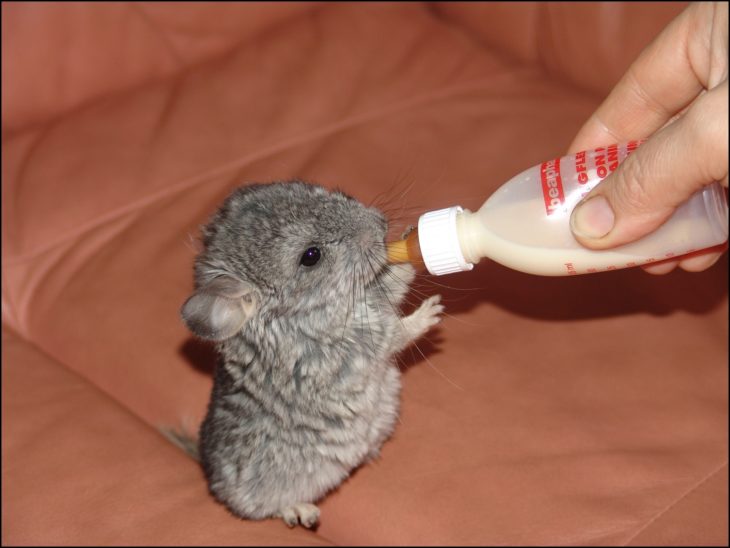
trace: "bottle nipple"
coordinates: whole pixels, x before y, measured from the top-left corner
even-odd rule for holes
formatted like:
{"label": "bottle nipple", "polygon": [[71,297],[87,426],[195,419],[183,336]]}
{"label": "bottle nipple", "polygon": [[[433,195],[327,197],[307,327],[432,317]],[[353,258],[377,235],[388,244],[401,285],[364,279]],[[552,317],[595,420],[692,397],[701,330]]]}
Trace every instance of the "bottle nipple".
{"label": "bottle nipple", "polygon": [[407,240],[403,239],[387,243],[386,245],[388,262],[392,264],[397,264],[410,262],[407,245]]}
{"label": "bottle nipple", "polygon": [[456,220],[457,216],[464,211],[458,206],[428,212],[419,217],[418,228],[411,232],[406,239],[387,244],[389,262],[396,263],[409,262],[417,267],[425,266],[430,274],[439,275],[471,269],[473,265],[465,260],[461,250],[457,229]]}
{"label": "bottle nipple", "polygon": [[424,263],[421,252],[417,229],[413,229],[405,239],[393,241],[386,244],[387,256],[388,262],[391,264],[411,263],[414,267],[422,267]]}

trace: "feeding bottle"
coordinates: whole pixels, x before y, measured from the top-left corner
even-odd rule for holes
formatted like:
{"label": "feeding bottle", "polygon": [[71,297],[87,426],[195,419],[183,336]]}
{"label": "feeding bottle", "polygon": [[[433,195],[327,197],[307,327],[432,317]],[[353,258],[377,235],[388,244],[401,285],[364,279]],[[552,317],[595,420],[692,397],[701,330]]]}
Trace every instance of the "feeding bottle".
{"label": "feeding bottle", "polygon": [[607,146],[543,162],[519,174],[504,184],[474,213],[457,206],[425,213],[419,219],[418,226],[406,239],[388,244],[388,259],[394,263],[402,262],[423,263],[431,274],[440,275],[472,269],[481,258],[489,258],[509,268],[532,274],[551,276],[585,274],[643,265],[722,244],[728,239],[728,208],[725,190],[716,182],[699,191],[677,209],[669,219],[655,231],[637,241],[607,250],[590,250],[577,243],[570,229],[570,214],[581,199],[640,145],[640,141],[632,141],[624,144]]}

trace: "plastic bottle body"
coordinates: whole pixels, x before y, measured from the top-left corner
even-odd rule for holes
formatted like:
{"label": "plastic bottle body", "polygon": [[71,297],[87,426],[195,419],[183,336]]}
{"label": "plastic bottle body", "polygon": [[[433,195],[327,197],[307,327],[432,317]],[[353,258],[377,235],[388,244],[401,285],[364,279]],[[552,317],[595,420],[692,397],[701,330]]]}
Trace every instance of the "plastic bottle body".
{"label": "plastic bottle body", "polygon": [[656,231],[637,241],[609,250],[589,250],[578,243],[572,235],[569,223],[571,211],[591,189],[610,173],[638,146],[638,141],[622,145],[612,145],[548,161],[522,172],[499,188],[476,213],[465,211],[456,218],[456,229],[464,259],[473,264],[485,256],[510,268],[533,274],[552,276],[586,274],[647,264],[722,244],[728,238],[728,211],[725,191],[717,182],[696,193],[685,203]]}
{"label": "plastic bottle body", "polygon": [[641,142],[632,141],[625,144],[602,147],[544,162],[521,173],[504,184],[475,213],[455,207],[429,212],[421,216],[418,228],[406,242],[390,244],[389,251],[392,261],[423,262],[430,273],[438,275],[469,269],[482,258],[488,258],[513,269],[533,274],[551,276],[586,274],[644,265],[719,245],[728,240],[728,207],[725,191],[718,182],[707,186],[681,205],[667,221],[654,232],[637,241],[613,249],[597,251],[585,248],[576,241],[570,229],[570,214],[579,201],[618,166]]}

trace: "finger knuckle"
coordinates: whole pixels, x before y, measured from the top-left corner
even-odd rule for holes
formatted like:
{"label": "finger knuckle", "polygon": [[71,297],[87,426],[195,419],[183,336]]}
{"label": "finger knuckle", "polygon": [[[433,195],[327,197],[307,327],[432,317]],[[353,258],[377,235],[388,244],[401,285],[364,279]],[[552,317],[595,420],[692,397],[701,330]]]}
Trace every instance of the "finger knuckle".
{"label": "finger knuckle", "polygon": [[620,179],[614,187],[615,196],[622,210],[633,212],[643,210],[647,205],[651,203],[651,187],[648,176],[648,171],[645,165],[646,163],[639,158],[635,157],[624,163],[623,168],[620,173]]}

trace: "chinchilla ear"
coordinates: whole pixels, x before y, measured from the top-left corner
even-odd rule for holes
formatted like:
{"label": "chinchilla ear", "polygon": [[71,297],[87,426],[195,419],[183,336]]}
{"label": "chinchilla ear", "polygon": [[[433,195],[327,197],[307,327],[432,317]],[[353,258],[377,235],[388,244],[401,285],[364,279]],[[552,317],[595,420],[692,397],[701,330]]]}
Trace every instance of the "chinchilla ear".
{"label": "chinchilla ear", "polygon": [[254,286],[226,275],[222,275],[215,278],[195,291],[182,306],[181,313],[182,318],[187,327],[197,336],[209,340],[220,341],[230,338],[238,332],[255,312],[257,308],[257,301]]}

